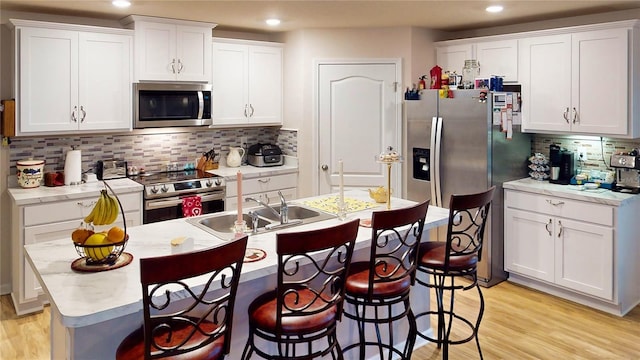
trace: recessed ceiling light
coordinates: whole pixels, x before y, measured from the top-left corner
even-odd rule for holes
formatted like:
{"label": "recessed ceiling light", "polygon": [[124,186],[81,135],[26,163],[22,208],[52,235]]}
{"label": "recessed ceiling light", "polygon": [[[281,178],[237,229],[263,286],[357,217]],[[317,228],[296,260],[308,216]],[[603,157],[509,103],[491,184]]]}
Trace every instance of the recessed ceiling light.
{"label": "recessed ceiling light", "polygon": [[265,21],[267,25],[271,26],[275,26],[279,25],[281,21],[280,20],[275,18],[270,18],[272,19],[268,19]]}
{"label": "recessed ceiling light", "polygon": [[113,0],[112,2],[112,6],[113,5],[120,8],[125,8],[130,6],[131,4],[131,2],[127,0]]}
{"label": "recessed ceiling light", "polygon": [[488,6],[486,9],[487,12],[493,13],[497,13],[503,11],[503,6],[499,5],[491,5],[493,6]]}

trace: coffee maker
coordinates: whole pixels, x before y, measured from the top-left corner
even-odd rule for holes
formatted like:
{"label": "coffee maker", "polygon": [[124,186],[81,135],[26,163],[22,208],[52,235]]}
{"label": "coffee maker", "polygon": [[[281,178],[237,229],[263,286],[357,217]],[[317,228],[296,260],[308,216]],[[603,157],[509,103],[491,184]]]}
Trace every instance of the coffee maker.
{"label": "coffee maker", "polygon": [[634,152],[627,154],[615,154],[611,156],[611,167],[616,170],[616,182],[612,189],[614,191],[631,193],[636,194],[640,193],[640,157],[635,150]]}
{"label": "coffee maker", "polygon": [[551,170],[550,183],[561,184],[565,185],[569,184],[574,175],[576,170],[574,153],[557,145],[553,144],[550,147],[550,157],[549,155]]}

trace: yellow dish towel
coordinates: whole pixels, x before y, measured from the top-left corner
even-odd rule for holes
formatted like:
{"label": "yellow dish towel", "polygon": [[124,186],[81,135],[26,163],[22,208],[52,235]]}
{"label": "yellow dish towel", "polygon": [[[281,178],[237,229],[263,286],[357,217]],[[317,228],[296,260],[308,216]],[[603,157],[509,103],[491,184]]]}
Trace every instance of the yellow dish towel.
{"label": "yellow dish towel", "polygon": [[[313,200],[308,200],[303,202],[304,205],[321,210],[322,211],[333,214],[338,214],[339,210],[339,196],[331,196],[331,197]],[[352,198],[345,197],[344,200],[346,207],[346,212],[355,212],[368,209],[377,207],[381,205],[377,203],[364,201]]]}

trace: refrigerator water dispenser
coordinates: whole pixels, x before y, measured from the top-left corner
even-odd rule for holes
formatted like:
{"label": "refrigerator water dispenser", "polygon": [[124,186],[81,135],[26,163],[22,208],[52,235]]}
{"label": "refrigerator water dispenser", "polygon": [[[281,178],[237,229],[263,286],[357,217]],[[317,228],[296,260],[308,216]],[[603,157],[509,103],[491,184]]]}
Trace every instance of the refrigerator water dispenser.
{"label": "refrigerator water dispenser", "polygon": [[430,181],[430,150],[422,148],[413,148],[413,178],[416,179]]}

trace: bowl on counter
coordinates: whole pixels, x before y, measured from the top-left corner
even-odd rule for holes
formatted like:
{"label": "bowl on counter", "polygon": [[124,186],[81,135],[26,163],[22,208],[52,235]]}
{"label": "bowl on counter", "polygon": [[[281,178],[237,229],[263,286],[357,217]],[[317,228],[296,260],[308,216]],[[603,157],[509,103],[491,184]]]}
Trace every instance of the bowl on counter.
{"label": "bowl on counter", "polygon": [[24,188],[34,188],[39,187],[42,181],[43,177],[43,170],[45,162],[44,160],[39,160],[27,159],[18,161],[16,165],[17,171],[17,177],[18,185]]}

